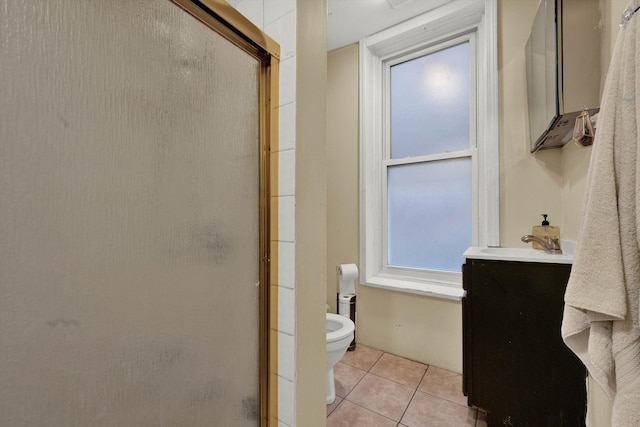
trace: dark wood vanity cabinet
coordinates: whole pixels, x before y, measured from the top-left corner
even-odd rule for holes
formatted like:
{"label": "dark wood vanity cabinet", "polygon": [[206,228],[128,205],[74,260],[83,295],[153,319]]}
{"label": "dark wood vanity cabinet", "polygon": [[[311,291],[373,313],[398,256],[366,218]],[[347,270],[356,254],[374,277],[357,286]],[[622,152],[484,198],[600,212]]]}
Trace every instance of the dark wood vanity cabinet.
{"label": "dark wood vanity cabinet", "polygon": [[570,271],[570,264],[561,264],[467,259],[463,269],[463,285],[466,292],[463,302],[463,388],[469,405],[487,411],[488,426],[564,427],[584,426],[586,413],[586,370],[583,364],[564,344],[560,333],[564,303],[563,298]]}

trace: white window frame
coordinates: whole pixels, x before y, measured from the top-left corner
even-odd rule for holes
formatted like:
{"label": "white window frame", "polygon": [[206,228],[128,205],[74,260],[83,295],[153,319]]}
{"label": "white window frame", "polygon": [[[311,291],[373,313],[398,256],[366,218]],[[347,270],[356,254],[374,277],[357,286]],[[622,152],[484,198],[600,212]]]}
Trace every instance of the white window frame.
{"label": "white window frame", "polygon": [[384,162],[390,163],[385,157],[388,128],[385,111],[386,81],[389,65],[396,58],[432,48],[444,48],[452,42],[469,39],[471,55],[475,57],[475,102],[471,109],[471,142],[469,150],[472,160],[472,246],[499,246],[499,176],[497,30],[497,0],[455,0],[441,7],[371,36],[360,41],[360,259],[363,285],[450,299],[460,299],[463,295],[461,273],[387,266],[386,253],[386,179]]}

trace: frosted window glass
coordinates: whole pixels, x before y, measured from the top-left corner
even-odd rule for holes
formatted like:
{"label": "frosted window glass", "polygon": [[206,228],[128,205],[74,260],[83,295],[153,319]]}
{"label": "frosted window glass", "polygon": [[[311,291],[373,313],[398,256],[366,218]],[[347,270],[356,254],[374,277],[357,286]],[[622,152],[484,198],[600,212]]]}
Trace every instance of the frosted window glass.
{"label": "frosted window glass", "polygon": [[461,44],[402,63],[391,67],[390,80],[390,137],[391,158],[395,159],[440,153],[447,151],[457,151],[469,148],[469,42]]}
{"label": "frosted window glass", "polygon": [[463,260],[462,254],[471,245],[471,161],[468,157],[448,160],[388,167],[388,265],[450,271],[460,271]]}
{"label": "frosted window glass", "polygon": [[31,2],[0,0],[0,236],[0,425],[16,427],[45,426],[83,427],[122,426],[257,426],[259,413],[258,262],[259,160],[258,62],[169,1],[48,0]]}

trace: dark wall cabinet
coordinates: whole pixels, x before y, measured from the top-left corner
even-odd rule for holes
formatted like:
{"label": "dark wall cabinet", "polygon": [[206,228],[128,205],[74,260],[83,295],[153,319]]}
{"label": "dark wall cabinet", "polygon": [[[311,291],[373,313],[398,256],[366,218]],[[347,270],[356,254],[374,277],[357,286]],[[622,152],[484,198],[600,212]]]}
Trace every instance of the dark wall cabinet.
{"label": "dark wall cabinet", "polygon": [[564,427],[585,426],[586,405],[585,366],[563,343],[560,332],[564,302],[563,298],[571,267],[567,264],[538,263],[467,259],[463,269],[465,296],[463,300],[463,388],[469,404],[487,411],[488,426]]}

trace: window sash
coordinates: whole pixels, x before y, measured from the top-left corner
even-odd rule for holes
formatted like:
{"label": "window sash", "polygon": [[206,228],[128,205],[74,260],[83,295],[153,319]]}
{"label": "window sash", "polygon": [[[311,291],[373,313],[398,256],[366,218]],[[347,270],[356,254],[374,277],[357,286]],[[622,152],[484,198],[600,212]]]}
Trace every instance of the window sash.
{"label": "window sash", "polygon": [[[380,253],[380,273],[389,276],[405,277],[414,280],[433,280],[461,286],[461,277],[460,272],[455,272],[399,266],[389,264],[389,251],[388,184],[387,180],[389,167],[393,166],[414,164],[461,158],[471,158],[471,199],[472,219],[470,240],[473,246],[477,244],[476,231],[478,227],[477,190],[477,144],[476,107],[477,99],[475,50],[476,52],[475,33],[469,33],[449,40],[424,47],[408,54],[397,56],[383,60],[383,83],[384,151],[380,173],[380,212],[381,220],[380,239],[382,246]],[[469,148],[462,150],[412,157],[407,157],[392,159],[391,154],[391,68],[396,65],[453,47],[468,42],[469,66]]]}
{"label": "window sash", "polygon": [[[451,265],[451,256],[456,256],[450,245],[456,246],[465,242],[458,255],[461,261],[464,250],[473,243],[472,229],[474,213],[477,209],[473,205],[473,155],[451,157],[444,161],[428,162],[413,162],[397,166],[383,168],[387,176],[383,183],[386,188],[382,194],[382,215],[384,227],[382,233],[383,249],[382,267],[412,267],[426,275],[441,269],[434,267],[429,267],[424,265],[441,265],[447,271],[461,271],[461,265]],[[434,166],[419,169],[411,168],[410,176],[414,178],[413,183],[424,182],[426,187],[419,186],[408,192],[406,187],[396,184],[390,189],[391,168],[395,169],[395,179],[402,177],[407,178],[409,169],[402,171],[395,168],[400,167],[430,164]],[[441,226],[435,229],[431,226],[406,228],[398,222],[397,214],[409,221],[417,220],[415,213],[421,211],[429,216],[424,216],[425,222],[440,221]],[[440,181],[435,187],[423,180],[425,175],[433,177],[434,169],[442,171],[448,170],[453,180]],[[438,260],[427,258],[434,255],[432,245],[439,235],[440,240],[444,239],[448,241],[442,249],[448,255]],[[457,187],[462,192],[456,197],[443,199],[444,195],[431,194],[441,190],[442,186],[447,187],[452,191]],[[445,236],[440,233],[447,222],[457,216],[460,223],[455,223],[457,229]],[[412,247],[416,250],[421,249],[425,258],[409,260],[405,256],[413,259],[413,251],[405,252],[406,249]],[[438,209],[452,208],[457,205],[461,209],[444,216]],[[399,208],[404,203],[416,204],[412,213]],[[469,162],[454,164],[446,161],[463,159]],[[466,228],[469,234],[455,234],[460,230]],[[419,199],[419,194],[424,192],[427,199]],[[392,263],[391,255],[392,251],[396,262]],[[413,240],[420,235],[424,237],[420,240]],[[401,235],[409,231],[411,236]],[[394,244],[391,246],[389,239],[393,239]],[[399,258],[403,259],[407,264],[403,263]]]}

